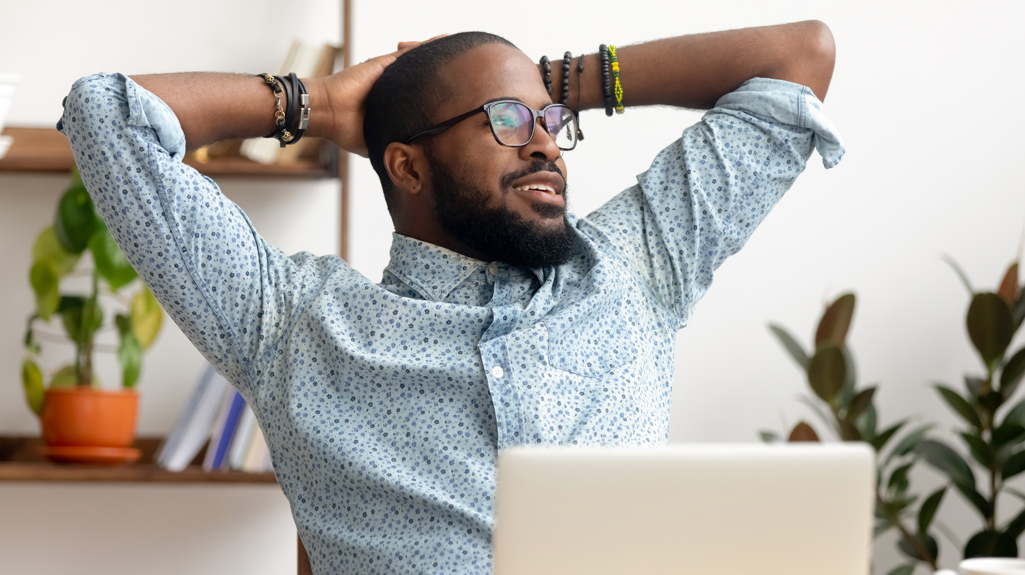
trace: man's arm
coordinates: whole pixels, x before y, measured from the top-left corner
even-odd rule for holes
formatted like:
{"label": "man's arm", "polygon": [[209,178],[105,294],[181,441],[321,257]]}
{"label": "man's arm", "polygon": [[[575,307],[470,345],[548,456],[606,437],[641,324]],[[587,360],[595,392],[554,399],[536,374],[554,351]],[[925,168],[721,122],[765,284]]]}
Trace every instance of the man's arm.
{"label": "man's arm", "polygon": [[[824,100],[831,80],[835,58],[835,47],[830,29],[821,21],[806,21],[790,24],[681,36],[617,48],[625,104],[629,106],[666,105],[698,109],[711,109],[720,97],[736,89],[749,79],[759,77],[783,80],[809,87],[820,101]],[[578,87],[581,109],[603,108],[603,100],[598,59],[594,54],[585,56],[585,69],[578,83],[576,58],[571,63],[569,105],[576,108]],[[553,94],[557,94],[561,81],[561,67],[559,59],[552,62]]]}

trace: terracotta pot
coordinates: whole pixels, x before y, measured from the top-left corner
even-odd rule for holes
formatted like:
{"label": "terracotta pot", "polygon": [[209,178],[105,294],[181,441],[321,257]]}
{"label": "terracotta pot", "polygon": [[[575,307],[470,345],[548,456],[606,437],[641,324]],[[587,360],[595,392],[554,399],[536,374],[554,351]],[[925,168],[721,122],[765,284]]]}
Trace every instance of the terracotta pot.
{"label": "terracotta pot", "polygon": [[129,447],[134,440],[138,406],[138,394],[133,390],[104,390],[81,386],[72,388],[47,390],[43,409],[40,417],[43,437],[48,446],[74,446]]}

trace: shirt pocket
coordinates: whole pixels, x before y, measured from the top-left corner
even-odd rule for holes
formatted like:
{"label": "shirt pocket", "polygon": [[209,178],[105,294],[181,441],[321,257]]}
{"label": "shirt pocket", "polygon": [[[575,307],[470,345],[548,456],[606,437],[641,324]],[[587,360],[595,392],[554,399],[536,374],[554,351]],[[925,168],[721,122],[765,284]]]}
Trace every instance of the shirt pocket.
{"label": "shirt pocket", "polygon": [[550,367],[586,377],[599,377],[635,360],[638,356],[635,322],[631,322],[624,298],[605,293],[594,294],[577,303],[555,313],[543,321],[548,333],[548,359]]}

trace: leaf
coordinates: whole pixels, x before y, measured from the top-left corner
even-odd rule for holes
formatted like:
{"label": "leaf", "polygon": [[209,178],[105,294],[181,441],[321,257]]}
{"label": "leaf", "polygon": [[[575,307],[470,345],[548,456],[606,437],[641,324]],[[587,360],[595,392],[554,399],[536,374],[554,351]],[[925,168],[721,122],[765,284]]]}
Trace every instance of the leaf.
{"label": "leaf", "polygon": [[965,497],[980,513],[984,519],[988,520],[992,517],[993,509],[988,500],[981,494],[975,488],[955,483],[955,486]]}
{"label": "leaf", "polygon": [[877,521],[874,527],[873,532],[873,539],[877,538],[888,531],[894,527],[887,521]]}
{"label": "leaf", "polygon": [[1010,536],[1006,531],[998,537],[994,551],[992,556],[999,557],[1003,557],[1014,558],[1018,557],[1018,548],[1015,536]]}
{"label": "leaf", "polygon": [[61,313],[64,326],[70,338],[80,345],[84,344],[102,324],[103,315],[102,308],[91,301],[79,296],[62,296],[58,312]]}
{"label": "leaf", "polygon": [[965,385],[970,397],[975,398],[979,397],[982,392],[982,390],[986,383],[986,379],[966,375],[964,378]]}
{"label": "leaf", "polygon": [[1005,529],[1004,534],[1016,540],[1025,530],[1025,509],[1023,509],[1010,521]]}
{"label": "leaf", "polygon": [[843,345],[851,322],[855,305],[855,294],[848,293],[842,295],[829,305],[821,319],[817,329],[815,341],[817,348],[828,342],[838,346]]}
{"label": "leaf", "polygon": [[1003,356],[1013,336],[1013,321],[1010,308],[999,296],[993,293],[979,293],[974,296],[969,307],[966,321],[969,334],[973,344],[980,354],[986,366],[992,368]]}
{"label": "leaf", "polygon": [[922,556],[916,548],[906,538],[902,537],[898,542],[898,548],[908,556],[917,560],[927,562],[936,558],[938,554],[938,546],[936,540],[928,534],[920,534],[916,535],[912,535],[916,540],[925,546],[930,555],[929,557]]}
{"label": "leaf", "polygon": [[919,509],[918,518],[918,531],[921,533],[927,533],[935,514],[939,507],[946,492],[947,487],[943,487],[931,494],[922,504]]}
{"label": "leaf", "polygon": [[163,311],[159,303],[148,288],[144,284],[142,289],[133,296],[130,307],[131,326],[144,351],[148,349],[154,342],[162,326]]}
{"label": "leaf", "polygon": [[133,333],[127,332],[122,335],[121,342],[117,351],[117,358],[122,367],[123,385],[126,389],[134,387],[138,380],[141,369],[142,349],[140,342]]}
{"label": "leaf", "polygon": [[23,361],[21,373],[23,388],[28,405],[37,416],[41,414],[45,400],[45,391],[43,385],[43,377],[41,371],[36,363],[30,359],[26,359]]}
{"label": "leaf", "polygon": [[78,373],[74,365],[67,365],[56,372],[51,380],[49,387],[53,389],[73,388],[77,386],[79,382]]}
{"label": "leaf", "polygon": [[782,439],[778,434],[772,431],[760,431],[759,434],[760,439],[765,443],[776,443],[781,441]]}
{"label": "leaf", "polygon": [[1025,471],[1025,450],[1022,450],[1010,456],[1001,469],[1001,478],[1005,481]]}
{"label": "leaf", "polygon": [[842,441],[860,441],[862,438],[858,429],[846,420],[841,419],[836,422],[840,428]]}
{"label": "leaf", "polygon": [[898,566],[893,569],[886,574],[888,575],[912,575],[915,569],[915,564],[907,564]]}
{"label": "leaf", "polygon": [[870,403],[867,409],[862,412],[855,421],[855,425],[865,440],[873,443],[877,436],[877,412],[873,404]]}
{"label": "leaf", "polygon": [[882,451],[886,444],[899,430],[906,422],[906,420],[902,420],[877,435],[871,442],[872,445],[877,452]]}
{"label": "leaf", "polygon": [[809,357],[799,342],[788,332],[782,327],[775,324],[769,324],[769,328],[774,334],[791,356],[802,368],[806,370],[809,361]]}
{"label": "leaf", "polygon": [[979,557],[993,557],[996,550],[996,545],[1000,534],[996,531],[990,530],[983,530],[972,536],[966,544],[963,553],[964,559]]}
{"label": "leaf", "polygon": [[877,388],[874,386],[863,389],[855,395],[848,407],[844,418],[853,423],[859,416],[872,402],[873,396]]}
{"label": "leaf", "polygon": [[34,242],[31,253],[33,262],[47,261],[53,264],[58,276],[62,277],[73,270],[79,259],[78,255],[68,252],[57,238],[54,228],[50,226],[43,230]]}
{"label": "leaf", "polygon": [[818,442],[819,438],[817,434],[811,426],[802,420],[797,423],[789,435],[787,441],[790,442]]}
{"label": "leaf", "polygon": [[1000,379],[1000,390],[1004,398],[1010,398],[1025,375],[1025,346],[1016,352],[1007,362],[1003,368]]}
{"label": "leaf", "polygon": [[1025,427],[1013,422],[1007,421],[1005,417],[1005,422],[992,431],[992,438],[995,446],[1000,447],[1008,444],[1020,442],[1023,439],[1025,439]]}
{"label": "leaf", "polygon": [[856,366],[853,356],[846,344],[840,346],[844,356],[846,371],[843,402],[843,407],[848,407],[850,403],[855,395],[856,381]]}
{"label": "leaf", "polygon": [[1013,325],[1016,332],[1025,320],[1025,287],[1023,287],[1020,292],[1018,297],[1017,302],[1013,308],[1012,314],[1013,320]]}
{"label": "leaf", "polygon": [[835,419],[830,416],[828,412],[821,407],[819,403],[816,402],[811,398],[807,396],[801,396],[797,399],[812,409],[825,425],[834,431],[839,438],[840,432],[836,425]]}
{"label": "leaf", "polygon": [[959,277],[966,288],[970,296],[974,294],[974,290],[964,271],[960,267],[950,256],[945,254],[941,255],[941,259],[951,266],[951,267]]}
{"label": "leaf", "polygon": [[96,269],[99,274],[108,284],[112,291],[116,291],[122,287],[132,282],[138,277],[136,272],[118,246],[105,226],[98,226],[89,241],[88,247],[92,254],[96,265]]}
{"label": "leaf", "polygon": [[971,469],[961,456],[948,446],[935,440],[924,439],[915,448],[915,452],[922,456],[932,466],[946,475],[959,486],[965,486],[974,490],[976,484],[974,475]]}
{"label": "leaf", "polygon": [[80,254],[86,247],[99,221],[92,200],[84,186],[73,186],[65,192],[59,202],[55,214],[53,227],[57,238],[67,252],[74,254]]}
{"label": "leaf", "polygon": [[904,456],[917,448],[933,425],[927,424],[906,435],[894,448],[887,460],[887,464],[891,458]]}
{"label": "leaf", "polygon": [[846,367],[843,353],[838,346],[831,344],[826,344],[817,350],[810,360],[807,372],[810,385],[817,396],[832,405],[837,400],[837,394],[842,391],[846,378]]}
{"label": "leaf", "polygon": [[899,493],[906,491],[908,484],[907,474],[914,464],[914,461],[896,468],[891,475],[888,484],[888,488]]}
{"label": "leaf", "polygon": [[40,346],[35,342],[33,325],[34,320],[38,318],[38,315],[34,314],[28,318],[23,343],[26,349],[30,354],[37,355],[41,352]]}
{"label": "leaf", "polygon": [[967,401],[954,391],[940,384],[936,384],[935,387],[947,404],[968,423],[974,428],[979,429],[982,427],[982,421],[974,407]]}
{"label": "leaf", "polygon": [[36,307],[36,315],[48,321],[52,314],[56,312],[60,304],[59,279],[53,264],[47,261],[37,261],[30,269],[29,279],[35,295]]}
{"label": "leaf", "polygon": [[1011,422],[1025,427],[1025,398],[1016,404],[1007,414],[1004,418],[1004,424]]}
{"label": "leaf", "polygon": [[973,458],[988,470],[993,462],[994,454],[992,447],[981,438],[969,433],[961,432],[959,434],[968,445]]}
{"label": "leaf", "polygon": [[1009,308],[1014,306],[1017,300],[1019,293],[1018,279],[1019,271],[1019,265],[1017,261],[1008,268],[998,288],[997,293],[1007,304]]}

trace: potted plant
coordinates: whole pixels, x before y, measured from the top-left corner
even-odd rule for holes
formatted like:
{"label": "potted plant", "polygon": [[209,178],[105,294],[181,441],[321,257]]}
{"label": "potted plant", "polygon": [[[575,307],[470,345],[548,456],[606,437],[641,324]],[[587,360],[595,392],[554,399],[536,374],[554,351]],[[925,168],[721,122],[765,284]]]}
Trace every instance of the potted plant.
{"label": "potted plant", "polygon": [[[138,454],[129,448],[134,439],[138,399],[134,389],[140,375],[142,354],[154,341],[161,327],[163,313],[155,298],[144,285],[129,297],[124,291],[137,282],[137,275],[97,214],[92,201],[76,170],[72,172],[70,184],[58,203],[52,225],[41,232],[33,245],[29,280],[35,296],[35,310],[29,318],[24,339],[26,354],[22,367],[22,383],[29,406],[39,416],[48,456],[67,461],[110,461],[129,460]],[[53,370],[47,385],[38,362],[42,341],[69,344],[74,348],[73,361]],[[121,368],[122,389],[102,389],[94,369],[94,355],[98,352],[115,353]],[[97,342],[97,336],[112,330],[117,330],[120,342],[116,346]],[[104,321],[106,303],[122,308],[112,321]],[[61,290],[76,283],[85,285],[85,293]],[[59,316],[64,335],[57,333],[53,319]],[[92,270],[78,264],[91,258]]]}

